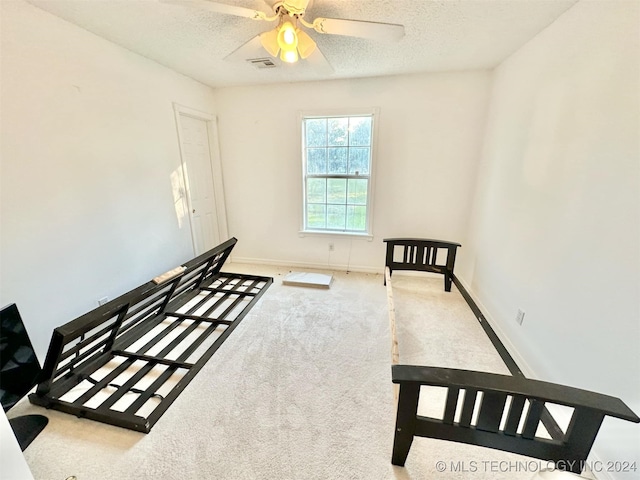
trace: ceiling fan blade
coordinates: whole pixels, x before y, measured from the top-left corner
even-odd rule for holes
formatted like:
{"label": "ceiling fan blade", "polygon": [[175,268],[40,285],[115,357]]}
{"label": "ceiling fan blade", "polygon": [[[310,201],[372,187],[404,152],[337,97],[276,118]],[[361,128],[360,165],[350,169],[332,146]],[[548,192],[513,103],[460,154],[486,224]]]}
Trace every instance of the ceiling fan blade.
{"label": "ceiling fan blade", "polygon": [[398,40],[405,35],[404,25],[354,20],[325,18],[321,17],[314,19],[312,26],[318,33],[359,37],[377,40]]}
{"label": "ceiling fan blade", "polygon": [[315,49],[304,61],[308,63],[317,73],[322,74],[330,75],[334,73],[334,69],[321,52],[319,48],[315,48]]}
{"label": "ceiling fan blade", "polygon": [[243,61],[248,59],[261,57],[265,57],[266,52],[263,47],[260,35],[257,35],[239,47],[224,58],[224,60],[228,60],[235,61],[239,60]]}
{"label": "ceiling fan blade", "polygon": [[207,10],[213,12],[237,16],[259,20],[268,18],[264,12],[257,10],[225,4],[207,0],[158,0],[162,3],[172,4],[185,6]]}

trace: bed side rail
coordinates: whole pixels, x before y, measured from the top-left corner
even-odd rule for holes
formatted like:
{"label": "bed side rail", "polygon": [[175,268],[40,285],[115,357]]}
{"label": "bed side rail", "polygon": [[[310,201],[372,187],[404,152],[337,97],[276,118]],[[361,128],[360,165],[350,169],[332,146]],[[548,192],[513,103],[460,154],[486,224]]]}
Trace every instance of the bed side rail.
{"label": "bed side rail", "polygon": [[[403,466],[415,436],[441,439],[482,446],[555,462],[558,468],[580,473],[605,416],[610,416],[637,423],[640,419],[621,399],[567,386],[523,378],[473,371],[423,366],[393,365],[392,370],[392,381],[400,386],[392,461],[394,465]],[[550,439],[537,436],[543,410],[549,403],[574,409],[561,439]],[[441,417],[428,417],[417,415],[417,410],[421,386],[443,387],[447,392]]]}
{"label": "bed side rail", "polygon": [[386,243],[386,259],[385,266],[389,268],[391,275],[394,270],[405,270],[431,272],[444,275],[445,291],[450,292],[457,248],[462,246],[458,243],[432,239],[410,238],[391,238],[382,240]]}

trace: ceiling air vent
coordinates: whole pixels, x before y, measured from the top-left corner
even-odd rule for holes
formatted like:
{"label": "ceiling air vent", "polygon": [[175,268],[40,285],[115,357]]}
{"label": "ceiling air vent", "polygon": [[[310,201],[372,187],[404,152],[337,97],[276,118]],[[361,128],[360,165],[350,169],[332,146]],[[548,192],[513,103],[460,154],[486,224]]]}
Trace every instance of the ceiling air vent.
{"label": "ceiling air vent", "polygon": [[256,68],[261,69],[275,68],[277,66],[271,59],[267,58],[257,58],[253,59],[249,59],[246,61]]}

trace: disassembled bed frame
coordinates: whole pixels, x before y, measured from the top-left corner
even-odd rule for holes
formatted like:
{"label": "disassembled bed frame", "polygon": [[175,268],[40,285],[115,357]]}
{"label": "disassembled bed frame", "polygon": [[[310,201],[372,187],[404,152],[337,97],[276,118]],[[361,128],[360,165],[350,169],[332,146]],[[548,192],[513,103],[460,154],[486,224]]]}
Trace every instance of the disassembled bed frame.
{"label": "disassembled bed frame", "polygon": [[[390,322],[392,375],[397,411],[392,458],[392,465],[404,466],[414,437],[426,437],[482,446],[554,462],[556,468],[580,474],[583,469],[605,415],[640,424],[640,418],[619,398],[566,386],[526,378],[502,344],[478,307],[453,272],[455,250],[460,244],[435,240],[413,239],[387,239],[387,248],[385,275]],[[465,299],[512,375],[501,375],[483,372],[426,366],[399,365],[399,348],[396,333],[396,320],[391,281],[391,268],[441,273],[445,275],[445,290],[450,291],[452,280]],[[445,387],[447,392],[443,413],[437,418],[417,415],[421,386]],[[546,406],[561,406],[572,411],[568,425],[564,430],[560,428]],[[446,248],[448,252],[446,266],[436,264],[437,248]],[[541,422],[551,438],[540,438],[537,433]],[[403,251],[402,259],[392,259],[396,248]]]}
{"label": "disassembled bed frame", "polygon": [[221,272],[221,268],[237,241],[233,238],[173,270],[54,330],[43,369],[42,379],[35,392],[28,397],[32,403],[90,419],[138,431],[147,434],[172,403],[237,326],[273,282],[273,278]]}

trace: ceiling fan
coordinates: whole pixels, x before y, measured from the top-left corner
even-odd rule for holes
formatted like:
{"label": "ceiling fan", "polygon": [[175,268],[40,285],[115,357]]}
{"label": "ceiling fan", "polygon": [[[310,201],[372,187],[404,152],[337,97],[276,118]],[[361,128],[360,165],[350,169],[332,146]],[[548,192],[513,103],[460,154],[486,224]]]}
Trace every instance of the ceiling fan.
{"label": "ceiling fan", "polygon": [[271,15],[259,10],[230,5],[211,0],[159,0],[162,2],[198,8],[214,12],[270,22],[277,22],[276,28],[264,32],[250,40],[225,58],[237,56],[238,52],[252,50],[256,48],[263,48],[274,58],[279,56],[282,61],[295,64],[300,58],[306,59],[315,64],[328,66],[328,63],[318,48],[315,42],[301,27],[313,30],[318,33],[323,34],[351,36],[384,41],[401,39],[404,35],[404,26],[397,24],[319,17],[308,23],[304,17],[305,12],[314,0],[286,0],[269,2],[273,5],[266,5],[273,11]]}

